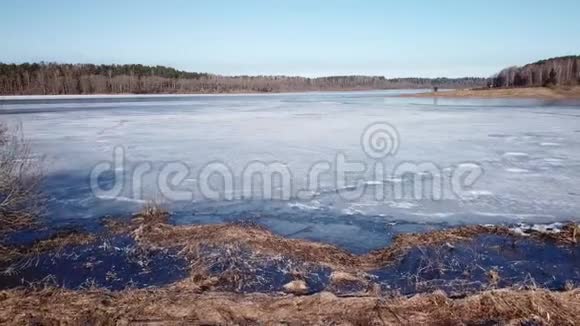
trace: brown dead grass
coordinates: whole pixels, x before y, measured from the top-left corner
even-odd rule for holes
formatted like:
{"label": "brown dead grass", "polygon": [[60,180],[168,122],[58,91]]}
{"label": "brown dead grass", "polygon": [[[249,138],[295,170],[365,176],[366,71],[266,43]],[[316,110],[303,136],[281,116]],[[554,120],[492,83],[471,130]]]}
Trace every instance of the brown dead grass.
{"label": "brown dead grass", "polygon": [[104,218],[102,221],[102,225],[112,234],[123,234],[130,233],[141,227],[148,227],[158,225],[166,225],[169,221],[170,215],[160,204],[153,202],[145,204],[139,213],[133,215],[130,220],[124,220],[109,216]]}
{"label": "brown dead grass", "polygon": [[23,230],[27,229],[31,229],[38,226],[37,220],[29,214],[6,214],[4,215],[0,215],[0,238],[4,236],[9,233]]}
{"label": "brown dead grass", "polygon": [[303,240],[283,238],[260,226],[231,224],[215,225],[175,226],[161,224],[143,224],[133,229],[132,234],[141,245],[152,249],[167,248],[177,248],[183,254],[192,259],[198,258],[202,246],[229,246],[247,248],[265,255],[280,255],[296,258],[304,261],[328,266],[335,270],[357,272],[363,270],[369,270],[389,264],[399,258],[412,248],[419,246],[429,246],[468,240],[478,235],[485,234],[510,234],[507,228],[497,227],[469,226],[420,234],[402,234],[396,237],[392,245],[365,255],[356,255],[331,245]]}
{"label": "brown dead grass", "polygon": [[115,217],[107,216],[101,220],[101,224],[105,227],[110,234],[117,235],[127,233],[131,230],[131,223],[127,222],[127,221],[116,218]]}
{"label": "brown dead grass", "polygon": [[146,203],[141,212],[133,216],[132,221],[135,224],[141,225],[158,224],[167,224],[169,220],[170,214],[164,209],[162,205],[155,202]]}
{"label": "brown dead grass", "polygon": [[472,89],[445,91],[425,93],[415,94],[410,94],[400,95],[403,97],[417,97],[440,98],[526,98],[555,100],[572,99],[580,99],[580,86],[576,86],[572,87],[565,87],[549,88],[545,87],[515,88],[481,89]]}
{"label": "brown dead grass", "polygon": [[[128,223],[112,223],[115,232],[129,232],[140,245],[148,249],[164,249],[171,248],[178,249],[180,253],[194,261],[200,259],[201,246],[209,246],[233,248],[247,248],[257,253],[271,256],[280,255],[299,259],[303,261],[327,266],[337,271],[354,272],[368,271],[394,262],[414,247],[438,246],[470,240],[479,235],[499,235],[519,237],[506,227],[500,226],[485,226],[475,225],[439,230],[427,233],[410,233],[397,235],[390,246],[376,250],[364,255],[356,255],[332,245],[297,239],[288,239],[277,235],[262,226],[251,224],[234,224],[175,226],[167,224],[169,215],[161,209],[147,208]],[[565,245],[576,245],[574,230],[578,227],[574,224],[569,224],[560,233],[548,234],[533,232],[526,237],[542,241],[551,241]]]}
{"label": "brown dead grass", "polygon": [[98,238],[94,235],[75,231],[66,231],[57,233],[49,238],[37,241],[30,246],[19,246],[15,247],[11,246],[0,245],[0,262],[7,261],[11,261],[28,257],[32,257],[49,252],[57,253],[67,247],[74,246],[86,245],[94,242]]}
{"label": "brown dead grass", "polygon": [[278,325],[282,324],[311,325],[453,325],[479,324],[492,321],[499,324],[518,325],[523,321],[535,320],[538,324],[553,325],[577,325],[580,314],[580,290],[556,293],[543,290],[525,291],[503,290],[490,291],[460,299],[451,299],[441,292],[408,298],[402,297],[388,298],[369,296],[339,298],[328,292],[307,296],[276,296],[261,294],[242,295],[230,293],[200,292],[197,287],[177,285],[167,288],[144,290],[130,290],[114,293],[101,290],[75,291],[48,288],[39,290],[13,290],[0,292],[0,323],[15,325],[75,325],[84,324],[115,325],[142,324],[169,325]]}
{"label": "brown dead grass", "polygon": [[86,245],[92,243],[96,240],[96,236],[92,234],[75,231],[67,231],[58,233],[51,237],[47,239],[38,241],[34,243],[32,247],[24,249],[27,254],[39,254],[41,253],[59,251],[70,246],[77,246]]}
{"label": "brown dead grass", "polygon": [[[166,287],[150,289],[128,289],[117,293],[99,289],[78,291],[50,288],[0,290],[0,324],[23,325],[35,324],[48,325],[71,325],[86,324],[113,325],[143,324],[174,325],[227,325],[231,324],[254,325],[277,325],[282,324],[315,325],[457,325],[492,323],[515,325],[532,320],[544,325],[577,325],[580,314],[580,289],[557,293],[544,290],[501,290],[487,291],[460,299],[453,299],[441,292],[405,297],[383,297],[380,290],[369,287],[366,291],[352,297],[338,297],[328,292],[305,296],[262,294],[247,295],[210,291],[222,279],[192,273],[190,277]],[[405,234],[397,236],[392,245],[365,255],[355,255],[330,245],[301,240],[285,239],[260,226],[232,224],[222,225],[174,226],[167,224],[170,216],[162,210],[149,208],[126,222],[105,222],[117,232],[131,233],[140,245],[146,248],[177,248],[194,263],[199,256],[201,246],[246,247],[265,255],[283,255],[334,268],[332,282],[365,282],[364,271],[390,263],[414,247],[440,245],[468,240],[482,234],[512,235],[509,229],[501,227],[470,226],[421,234]],[[91,240],[78,235],[69,235],[67,239],[49,241],[37,246],[43,250],[53,250],[61,245]],[[538,236],[530,234],[540,240],[571,244],[575,229],[568,227],[559,235]]]}
{"label": "brown dead grass", "polygon": [[19,250],[18,249],[13,247],[0,244],[0,262],[10,261],[22,256]]}

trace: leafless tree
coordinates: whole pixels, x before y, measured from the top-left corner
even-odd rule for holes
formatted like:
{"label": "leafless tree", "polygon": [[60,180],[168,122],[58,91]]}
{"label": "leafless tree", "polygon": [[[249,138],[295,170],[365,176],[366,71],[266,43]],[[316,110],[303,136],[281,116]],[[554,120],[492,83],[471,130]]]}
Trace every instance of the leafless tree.
{"label": "leafless tree", "polygon": [[0,122],[0,233],[28,226],[33,222],[41,207],[41,197],[39,189],[42,174],[41,165],[42,159],[33,156],[29,144],[22,138],[21,128],[16,128],[10,129],[4,124]]}
{"label": "leafless tree", "polygon": [[503,70],[493,77],[493,87],[517,87],[569,85],[576,85],[580,83],[580,77],[578,69],[578,65],[580,60],[580,56],[567,56],[538,61],[521,67],[511,67]]}

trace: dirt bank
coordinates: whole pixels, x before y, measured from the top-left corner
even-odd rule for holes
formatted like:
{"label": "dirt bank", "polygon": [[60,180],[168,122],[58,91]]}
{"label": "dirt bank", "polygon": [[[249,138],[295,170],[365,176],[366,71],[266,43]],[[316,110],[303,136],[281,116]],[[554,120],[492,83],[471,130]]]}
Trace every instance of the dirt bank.
{"label": "dirt bank", "polygon": [[576,86],[572,87],[568,87],[548,88],[544,87],[524,88],[512,88],[490,89],[471,89],[433,92],[429,93],[409,94],[401,95],[401,97],[437,98],[523,98],[538,99],[555,100],[576,99],[580,99],[580,86]]}
{"label": "dirt bank", "polygon": [[412,325],[428,324],[433,325],[465,325],[502,324],[515,325],[535,321],[534,325],[575,325],[580,314],[580,290],[557,293],[541,290],[518,291],[508,290],[490,291],[460,299],[451,299],[441,292],[424,295],[417,295],[410,298],[400,297],[386,298],[374,296],[348,297],[338,297],[328,292],[324,292],[309,296],[276,296],[260,294],[242,295],[227,293],[199,293],[199,287],[189,286],[178,285],[154,290],[128,290],[114,293],[100,290],[70,291],[50,288],[38,290],[13,290],[0,292],[0,323],[16,325],[58,325],[97,324],[108,325],[147,324],[166,325],[189,324],[217,325],[231,324],[254,325],[304,324],[313,325],[393,325],[405,324]]}

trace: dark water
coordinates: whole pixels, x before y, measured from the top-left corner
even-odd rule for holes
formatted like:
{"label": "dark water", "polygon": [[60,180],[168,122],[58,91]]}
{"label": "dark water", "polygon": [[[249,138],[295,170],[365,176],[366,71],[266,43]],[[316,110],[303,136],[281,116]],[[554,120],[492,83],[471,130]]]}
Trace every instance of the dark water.
{"label": "dark water", "polygon": [[[372,272],[385,289],[396,289],[405,294],[420,292],[429,292],[439,288],[451,293],[460,293],[485,289],[491,286],[503,287],[520,286],[547,288],[553,290],[564,290],[568,281],[573,285],[580,285],[580,246],[564,247],[549,243],[542,243],[534,241],[509,238],[503,236],[488,235],[477,237],[472,241],[456,244],[451,248],[447,247],[437,248],[415,248],[404,257],[400,263]],[[489,272],[493,270],[500,276],[497,285],[490,281]]]}
{"label": "dark water", "polygon": [[[298,278],[305,281],[309,289],[308,293],[315,293],[324,290],[328,284],[331,271],[330,268],[319,266],[315,264],[306,263],[285,257],[279,257],[257,256],[249,250],[237,250],[229,251],[222,248],[206,248],[203,254],[211,266],[209,273],[218,276],[223,276],[230,272],[234,272],[241,276],[241,280],[226,283],[219,286],[220,289],[244,293],[259,292],[282,292],[284,285]],[[296,271],[300,271],[300,275],[296,275]]]}
{"label": "dark water", "polygon": [[[462,295],[492,288],[517,287],[537,287],[560,291],[565,289],[568,283],[573,286],[580,284],[580,247],[563,247],[552,244],[526,240],[516,240],[502,236],[480,236],[471,241],[455,244],[453,248],[444,246],[435,248],[427,247],[413,249],[400,260],[389,266],[370,272],[366,282],[348,282],[341,284],[330,284],[330,269],[302,263],[291,259],[278,257],[273,260],[255,260],[250,258],[225,260],[223,255],[214,272],[219,273],[229,268],[246,271],[243,275],[251,275],[241,287],[231,287],[227,289],[245,292],[264,292],[281,291],[284,284],[296,278],[290,271],[297,270],[306,271],[302,277],[314,292],[326,289],[340,295],[348,295],[362,292],[368,289],[368,283],[378,283],[385,292],[394,292],[406,295],[432,291],[440,289],[451,295]],[[496,271],[499,276],[498,283],[491,282],[489,271]]]}
{"label": "dark water", "polygon": [[[286,283],[299,279],[306,282],[309,294],[326,290],[341,295],[350,295],[363,292],[371,288],[371,284],[379,284],[385,293],[398,293],[406,295],[442,289],[451,295],[459,296],[490,288],[517,287],[539,287],[554,290],[564,290],[567,286],[580,284],[580,246],[559,246],[552,243],[485,234],[469,241],[438,247],[418,247],[411,250],[399,260],[382,268],[370,272],[358,282],[332,283],[330,277],[332,269],[317,264],[283,256],[270,256],[242,248],[225,246],[219,247],[203,246],[200,256],[210,275],[218,278],[216,289],[243,293],[260,292],[267,293],[282,292]],[[190,273],[187,262],[171,250],[145,251],[137,247],[130,237],[122,236],[99,240],[97,244],[75,247],[69,247],[59,251],[26,258],[0,266],[0,288],[9,288],[41,282],[75,289],[97,286],[115,290],[133,287],[163,286],[187,277]],[[495,271],[499,277],[496,281],[491,281],[490,271]]]}
{"label": "dark water", "polygon": [[4,289],[18,286],[28,286],[34,283],[38,283],[54,285],[72,289],[86,288],[94,286],[117,290],[133,287],[139,288],[164,285],[174,282],[187,276],[189,270],[185,261],[177,256],[175,252],[165,250],[153,252],[149,251],[145,252],[139,249],[130,237],[116,237],[101,241],[95,245],[90,245],[75,247],[69,247],[59,251],[29,257],[8,263],[0,266],[0,288]]}

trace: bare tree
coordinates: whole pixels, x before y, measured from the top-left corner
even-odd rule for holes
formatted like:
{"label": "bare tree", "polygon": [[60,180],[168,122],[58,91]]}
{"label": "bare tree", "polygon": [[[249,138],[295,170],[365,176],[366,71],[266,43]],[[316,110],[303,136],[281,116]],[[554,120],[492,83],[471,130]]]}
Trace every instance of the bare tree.
{"label": "bare tree", "polygon": [[526,87],[535,86],[539,86],[574,85],[578,83],[578,63],[580,56],[567,56],[542,60],[520,67],[511,67],[503,70],[492,78],[494,87],[517,87],[522,86]]}
{"label": "bare tree", "polygon": [[42,159],[33,157],[29,144],[22,138],[21,128],[10,129],[4,124],[0,123],[0,233],[29,226],[33,223],[41,207],[41,197],[39,189],[42,174],[41,165]]}

